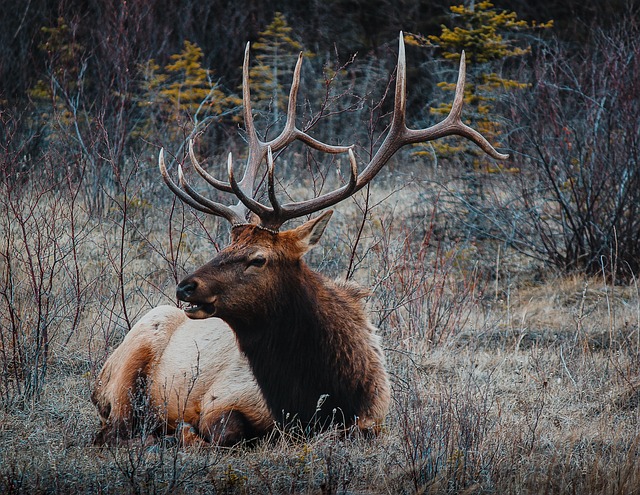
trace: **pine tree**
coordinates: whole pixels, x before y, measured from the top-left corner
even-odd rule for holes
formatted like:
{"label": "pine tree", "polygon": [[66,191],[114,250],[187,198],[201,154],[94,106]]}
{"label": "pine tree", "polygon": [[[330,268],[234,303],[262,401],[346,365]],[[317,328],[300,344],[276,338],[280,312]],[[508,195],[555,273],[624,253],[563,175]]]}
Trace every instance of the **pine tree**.
{"label": "pine tree", "polygon": [[195,43],[185,40],[183,50],[170,56],[171,62],[162,69],[152,58],[142,70],[144,98],[139,105],[151,108],[151,121],[157,120],[179,129],[176,125],[191,120],[197,125],[212,117],[220,118],[232,114],[232,120],[238,120],[237,111],[242,102],[237,96],[227,94],[212,78],[212,72],[202,66],[203,50]]}
{"label": "pine tree", "polygon": [[[286,110],[287,100],[285,85],[290,83],[298,55],[303,49],[302,44],[295,40],[292,36],[293,29],[289,26],[283,14],[276,11],[273,21],[260,33],[258,41],[251,46],[256,52],[254,59],[254,65],[250,70],[252,100],[255,110],[264,112],[269,115],[268,120],[272,123],[277,122]],[[310,52],[304,52],[306,58],[314,55]]]}
{"label": "pine tree", "polygon": [[48,78],[38,80],[34,86],[27,91],[29,95],[43,112],[41,116],[45,121],[50,121],[52,116],[48,114],[47,106],[54,105],[49,110],[56,114],[58,122],[62,124],[70,124],[73,120],[73,115],[64,99],[60,94],[65,94],[69,96],[75,95],[79,89],[78,84],[86,84],[84,72],[85,66],[82,62],[85,50],[84,46],[76,40],[75,34],[63,17],[58,17],[56,27],[42,27],[40,30],[44,38],[43,42],[39,45],[39,49],[47,55]]}
{"label": "pine tree", "polygon": [[[521,57],[529,53],[531,49],[530,45],[519,45],[513,34],[523,30],[550,28],[553,21],[540,24],[518,20],[516,13],[497,9],[490,1],[483,0],[477,3],[472,1],[465,5],[451,6],[452,28],[443,25],[441,35],[431,35],[426,39],[418,35],[407,35],[406,40],[408,44],[439,47],[445,59],[459,60],[461,51],[465,51],[468,77],[465,89],[465,115],[473,120],[473,126],[477,129],[496,146],[500,146],[500,138],[502,131],[500,123],[494,120],[496,96],[500,91],[526,89],[527,84],[511,79],[505,78],[493,71],[496,62],[512,57]],[[477,168],[484,159],[483,155],[465,141],[457,140],[455,145],[445,140],[434,144],[436,148],[444,156],[451,156],[462,152],[473,153],[475,157],[474,164]],[[451,103],[443,103],[431,110],[432,114],[447,115],[451,108]],[[455,91],[455,83],[442,82],[437,85],[447,91]]]}

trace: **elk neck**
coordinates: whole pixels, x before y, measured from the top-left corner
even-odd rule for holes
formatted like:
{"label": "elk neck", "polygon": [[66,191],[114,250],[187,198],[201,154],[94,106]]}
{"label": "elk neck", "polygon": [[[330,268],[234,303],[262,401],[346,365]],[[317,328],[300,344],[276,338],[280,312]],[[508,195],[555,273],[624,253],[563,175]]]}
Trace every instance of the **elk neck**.
{"label": "elk neck", "polygon": [[[278,289],[265,300],[266,309],[255,313],[263,315],[254,319],[230,319],[228,322],[237,335],[239,346],[246,355],[271,410],[277,420],[297,418],[306,426],[318,420],[319,427],[331,420],[341,424],[352,424],[353,418],[369,407],[370,396],[367,391],[369,378],[384,369],[379,365],[380,357],[371,344],[371,327],[365,313],[362,301],[363,291],[353,286],[338,284],[309,269],[301,259],[296,269],[283,272]],[[318,409],[318,401],[325,396],[323,406]],[[375,369],[369,369],[373,360]]]}

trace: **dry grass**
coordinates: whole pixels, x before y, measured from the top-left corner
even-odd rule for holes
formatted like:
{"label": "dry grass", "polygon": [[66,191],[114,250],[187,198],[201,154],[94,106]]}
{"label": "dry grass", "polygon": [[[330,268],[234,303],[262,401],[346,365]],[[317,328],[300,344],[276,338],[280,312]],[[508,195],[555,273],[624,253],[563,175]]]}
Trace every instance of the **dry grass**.
{"label": "dry grass", "polygon": [[[500,252],[490,243],[454,242],[415,195],[401,191],[370,212],[354,258],[354,278],[372,289],[371,314],[384,337],[393,384],[393,403],[383,435],[374,440],[351,436],[345,439],[331,432],[309,438],[292,438],[285,432],[250,446],[202,451],[179,449],[169,441],[149,448],[140,440],[119,448],[97,449],[91,443],[99,420],[89,398],[94,377],[108,352],[121,340],[129,323],[157,303],[170,300],[176,276],[211,257],[210,237],[221,239],[214,221],[206,220],[204,226],[179,208],[139,203],[129,208],[127,221],[117,208],[99,220],[76,209],[76,240],[66,238],[64,248],[76,250],[80,279],[74,279],[74,270],[61,269],[48,297],[54,305],[79,305],[79,318],[73,319],[74,311],[57,311],[49,321],[50,338],[46,374],[39,394],[29,397],[13,381],[26,378],[13,370],[11,333],[14,328],[27,343],[31,334],[28,326],[12,326],[6,315],[0,316],[3,338],[2,406],[0,410],[0,493],[596,493],[640,493],[640,295],[637,287],[610,286],[605,280],[546,276],[544,282],[532,282],[541,268],[511,252]],[[311,263],[334,276],[344,276],[356,238],[361,210],[352,203],[341,206]],[[33,296],[28,285],[16,282],[15,306],[26,316]],[[64,210],[69,199],[51,197]],[[2,228],[20,230],[16,219]],[[68,233],[69,218],[59,228]],[[80,283],[81,295],[72,292]]]}

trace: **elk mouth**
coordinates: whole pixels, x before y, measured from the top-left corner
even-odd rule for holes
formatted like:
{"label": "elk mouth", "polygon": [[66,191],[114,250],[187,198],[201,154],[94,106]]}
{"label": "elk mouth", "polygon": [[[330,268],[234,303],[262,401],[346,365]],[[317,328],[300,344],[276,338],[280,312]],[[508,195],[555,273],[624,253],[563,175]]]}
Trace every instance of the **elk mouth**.
{"label": "elk mouth", "polygon": [[215,312],[215,308],[214,304],[200,301],[184,301],[186,304],[183,309],[185,313],[189,318],[194,319],[203,319],[208,318],[214,316]]}
{"label": "elk mouth", "polygon": [[179,283],[176,289],[176,293],[177,299],[185,303],[183,310],[188,317],[194,319],[205,319],[213,316],[216,310],[215,306],[216,296],[208,297],[204,300],[198,298],[198,281],[186,279]]}

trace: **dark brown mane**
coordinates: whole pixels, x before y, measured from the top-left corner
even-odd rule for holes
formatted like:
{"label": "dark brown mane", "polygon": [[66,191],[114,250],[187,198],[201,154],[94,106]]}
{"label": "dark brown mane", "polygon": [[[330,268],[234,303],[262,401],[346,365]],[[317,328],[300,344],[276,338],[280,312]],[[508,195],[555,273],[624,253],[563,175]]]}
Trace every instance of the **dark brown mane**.
{"label": "dark brown mane", "polygon": [[366,317],[360,297],[309,269],[305,264],[301,262],[298,273],[283,273],[279,294],[274,294],[275,304],[268,320],[247,321],[244,325],[230,324],[238,337],[239,347],[247,356],[253,371],[275,419],[282,419],[283,414],[293,414],[305,425],[315,422],[324,427],[332,421],[349,425],[354,424],[356,418],[372,409],[372,398],[380,394],[389,394],[382,355],[371,344],[371,325]]}

